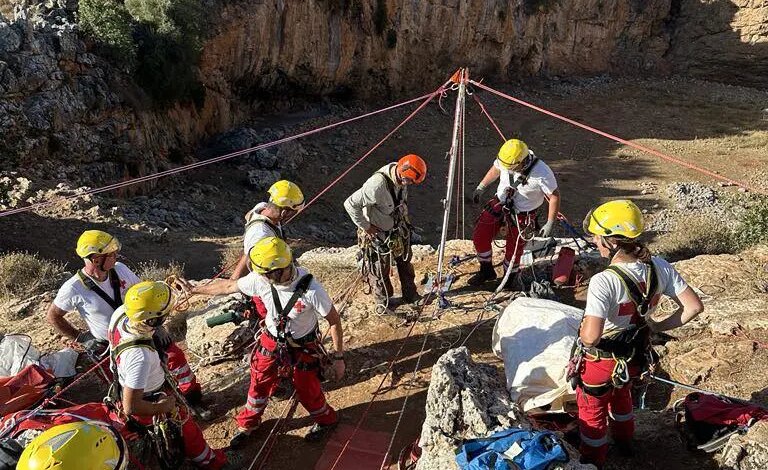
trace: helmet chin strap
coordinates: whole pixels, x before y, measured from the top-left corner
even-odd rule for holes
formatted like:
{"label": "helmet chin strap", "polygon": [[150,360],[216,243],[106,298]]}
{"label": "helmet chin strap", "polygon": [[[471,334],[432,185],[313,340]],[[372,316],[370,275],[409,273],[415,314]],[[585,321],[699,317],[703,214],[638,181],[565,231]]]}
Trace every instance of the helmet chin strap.
{"label": "helmet chin strap", "polygon": [[601,238],[601,244],[604,248],[608,249],[610,257],[609,259],[611,260],[615,257],[619,250],[618,246],[613,246],[608,243],[605,236],[604,238],[604,236],[599,238]]}

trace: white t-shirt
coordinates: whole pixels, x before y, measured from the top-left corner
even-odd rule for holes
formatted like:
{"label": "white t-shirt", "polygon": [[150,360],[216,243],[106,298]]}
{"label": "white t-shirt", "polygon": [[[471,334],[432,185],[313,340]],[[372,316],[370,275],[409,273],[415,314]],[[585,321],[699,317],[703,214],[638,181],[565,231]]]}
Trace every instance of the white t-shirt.
{"label": "white t-shirt", "polygon": [[[280,234],[275,232],[267,223],[259,222],[254,222],[246,229],[243,240],[244,252],[247,255],[252,247],[260,240],[267,237],[280,237]],[[253,213],[258,214],[265,208],[267,203],[259,203],[252,211]]]}
{"label": "white t-shirt", "polygon": [[[604,271],[597,274],[590,279],[585,310],[585,315],[606,319],[604,329],[605,333],[627,329],[630,325],[637,324],[639,317],[637,310],[621,280],[614,272]],[[658,305],[661,294],[671,297],[677,296],[689,286],[669,262],[661,258],[653,257],[653,262],[656,267],[659,285],[657,293],[652,297],[647,315],[651,315]],[[641,289],[645,289],[645,282],[648,266],[640,261],[631,263],[617,263],[617,265],[639,282]]]}
{"label": "white t-shirt", "polygon": [[[544,203],[545,195],[550,196],[558,187],[556,179],[552,170],[545,162],[539,159],[531,170],[526,183],[518,186],[513,196],[514,208],[519,212],[528,212],[536,209]],[[500,166],[499,160],[494,160],[494,167],[500,170],[500,177],[496,195],[502,204],[506,202],[507,194],[507,189],[511,187],[513,183],[523,176],[521,173],[510,171]]]}
{"label": "white t-shirt", "polygon": [[[147,393],[155,392],[161,388],[165,381],[165,375],[159,355],[156,351],[143,347],[125,349],[118,357],[117,366],[119,383],[123,386],[133,389],[140,389]],[[124,312],[124,307],[120,307],[114,314],[111,320],[110,329],[113,323],[121,341],[148,338],[147,336],[140,336],[129,332],[126,327],[128,317],[119,318]],[[109,344],[111,349],[118,345]]]}
{"label": "white t-shirt", "polygon": [[[297,300],[288,317],[287,329],[293,338],[298,339],[312,332],[318,324],[317,313],[324,318],[329,314],[333,306],[333,302],[325,289],[317,281],[313,279],[304,295]],[[267,278],[256,273],[252,272],[237,281],[239,290],[247,296],[257,295],[261,297],[268,312],[265,322],[268,329],[272,335],[277,336],[277,323],[279,315],[274,304],[269,282]],[[299,279],[309,272],[305,269],[298,267],[296,279],[289,285],[274,285],[281,304],[284,308],[294,292]]]}
{"label": "white t-shirt", "polygon": [[[114,310],[109,304],[96,293],[84,285],[79,276],[76,274],[66,281],[59,290],[53,302],[56,307],[67,312],[77,311],[86,323],[91,333],[96,338],[106,340],[108,326]],[[117,262],[114,268],[121,282],[120,287],[121,295],[123,299],[127,289],[141,281],[124,263]],[[101,282],[91,278],[110,298],[114,299],[114,292],[109,279]]]}

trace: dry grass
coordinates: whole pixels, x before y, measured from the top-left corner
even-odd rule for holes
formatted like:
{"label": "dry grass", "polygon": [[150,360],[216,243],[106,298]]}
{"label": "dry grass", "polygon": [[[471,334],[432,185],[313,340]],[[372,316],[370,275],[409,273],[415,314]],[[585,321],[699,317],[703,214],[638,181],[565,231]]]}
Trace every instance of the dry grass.
{"label": "dry grass", "polygon": [[184,273],[184,264],[176,261],[172,261],[166,265],[162,265],[154,260],[146,262],[142,262],[138,264],[136,273],[139,278],[143,280],[165,280],[167,277],[172,276],[183,277]]}
{"label": "dry grass", "polygon": [[65,272],[65,263],[44,259],[37,254],[32,254],[25,252],[12,252],[0,256],[0,303],[15,299],[25,299],[43,292],[48,289],[56,287]]}
{"label": "dry grass", "polygon": [[225,277],[231,276],[239,260],[243,253],[242,243],[240,242],[227,244],[225,250],[223,250],[219,265],[218,270],[223,272],[220,276]]}
{"label": "dry grass", "polygon": [[672,261],[690,258],[702,254],[715,254],[734,253],[740,248],[740,244],[734,231],[713,217],[688,215],[679,223],[676,230],[664,235],[651,245],[652,251],[659,253],[665,258]]}

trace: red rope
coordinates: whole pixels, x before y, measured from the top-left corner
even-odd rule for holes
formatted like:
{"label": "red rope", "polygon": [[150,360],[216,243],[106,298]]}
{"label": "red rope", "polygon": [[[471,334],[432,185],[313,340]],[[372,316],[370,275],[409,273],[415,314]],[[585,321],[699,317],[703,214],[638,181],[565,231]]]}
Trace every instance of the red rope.
{"label": "red rope", "polygon": [[473,96],[474,99],[479,106],[481,110],[488,119],[502,139],[502,141],[506,141],[506,138],[496,123],[490,115],[486,109],[484,105],[474,93]]}
{"label": "red rope", "polygon": [[[367,405],[362,415],[358,421],[353,431],[347,439],[333,464],[329,470],[335,470],[341,459],[341,458],[352,440],[359,430],[362,424],[368,416],[373,404],[382,388],[388,376],[393,372],[394,364],[399,358],[407,341],[413,333],[415,326],[418,322],[418,318],[412,323],[406,335],[402,340],[399,349],[393,356],[390,362],[387,370],[376,390],[372,392],[372,396]],[[435,291],[433,289],[425,298],[418,312],[418,317],[422,315],[424,308]]]}
{"label": "red rope", "polygon": [[573,120],[561,115],[498,91],[478,82],[470,81],[473,85],[521,105],[594,133],[631,147],[679,165],[696,171],[709,176],[749,190],[759,194],[768,195],[768,190],[757,188],[741,182],[725,177],[714,172],[675,157],[670,156],[651,148],[635,143]]}
{"label": "red rope", "polygon": [[0,212],[0,218],[15,214],[39,209],[66,201],[77,199],[87,195],[91,195],[109,191],[127,186],[145,182],[194,169],[281,144],[317,133],[400,107],[428,98],[430,100],[435,96],[435,92],[415,98],[378,110],[311,130],[263,144],[206,160],[197,162],[152,174],[125,180],[82,192],[82,193],[58,199],[54,198],[24,207],[12,209]]}
{"label": "red rope", "polygon": [[430,94],[426,95],[426,99],[411,113],[402,121],[371,148],[360,158],[317,194],[296,214],[287,221],[285,225],[289,223],[296,217],[303,212],[348,174],[349,172],[360,164],[397,131],[419,112],[436,96],[441,94],[445,89],[446,83]]}

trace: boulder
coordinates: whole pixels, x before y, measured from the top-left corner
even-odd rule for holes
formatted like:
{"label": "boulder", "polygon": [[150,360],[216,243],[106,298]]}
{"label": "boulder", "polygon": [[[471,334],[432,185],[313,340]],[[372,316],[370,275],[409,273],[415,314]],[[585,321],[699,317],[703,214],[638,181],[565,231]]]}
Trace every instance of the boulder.
{"label": "boulder", "polygon": [[198,356],[210,360],[227,354],[253,337],[254,331],[249,329],[247,321],[240,324],[229,323],[209,328],[206,323],[207,319],[227,312],[237,308],[237,304],[243,301],[243,294],[234,294],[214,297],[206,304],[199,308],[190,308],[187,317],[186,347]]}
{"label": "boulder", "polygon": [[[508,395],[503,381],[495,367],[491,365],[474,363],[466,346],[446,351],[434,365],[426,402],[426,414],[419,442],[422,454],[416,466],[416,470],[441,470],[456,469],[455,452],[464,439],[485,437],[494,432],[514,426],[525,428],[531,427],[528,421],[513,404]],[[578,452],[565,443],[572,460],[565,464],[552,467],[551,469],[592,470],[595,466],[578,464]]]}
{"label": "boulder", "polygon": [[744,435],[734,435],[728,442],[722,451],[716,457],[721,469],[726,470],[762,470],[768,468],[768,422],[760,422],[755,425]]}

